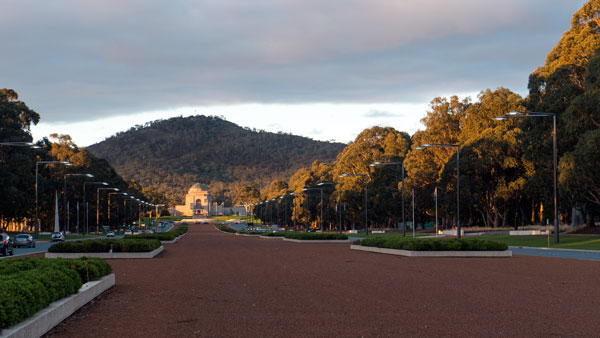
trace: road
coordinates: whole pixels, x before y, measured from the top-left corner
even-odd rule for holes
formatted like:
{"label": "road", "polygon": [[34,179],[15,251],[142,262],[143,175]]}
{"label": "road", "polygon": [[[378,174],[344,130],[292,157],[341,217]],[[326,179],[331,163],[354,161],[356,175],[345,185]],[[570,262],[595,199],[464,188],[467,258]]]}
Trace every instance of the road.
{"label": "road", "polygon": [[208,225],[191,225],[189,233],[176,243],[165,245],[165,251],[153,260],[108,260],[116,276],[116,285],[51,331],[46,337],[393,337],[596,337],[600,331],[600,321],[592,319],[599,304],[600,288],[590,287],[599,283],[598,262],[517,255],[511,258],[492,259],[478,258],[411,258],[354,251],[347,244],[327,243],[292,243],[277,239],[265,239],[220,233]]}

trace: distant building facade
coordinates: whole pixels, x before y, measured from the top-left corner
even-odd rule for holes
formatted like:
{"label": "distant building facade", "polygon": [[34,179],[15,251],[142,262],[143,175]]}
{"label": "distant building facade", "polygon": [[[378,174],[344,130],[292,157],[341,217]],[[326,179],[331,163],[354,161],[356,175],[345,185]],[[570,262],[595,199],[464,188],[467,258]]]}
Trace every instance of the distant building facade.
{"label": "distant building facade", "polygon": [[194,218],[199,218],[211,216],[226,216],[235,215],[246,216],[246,209],[243,207],[226,208],[222,203],[220,205],[213,201],[212,196],[204,184],[196,183],[187,192],[184,205],[178,205],[169,209],[171,216],[190,216]]}

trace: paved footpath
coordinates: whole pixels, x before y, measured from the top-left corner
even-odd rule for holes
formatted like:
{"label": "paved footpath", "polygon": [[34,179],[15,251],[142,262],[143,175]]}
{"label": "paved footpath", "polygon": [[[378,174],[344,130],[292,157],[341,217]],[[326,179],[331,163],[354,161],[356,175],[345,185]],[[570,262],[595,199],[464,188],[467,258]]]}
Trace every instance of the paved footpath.
{"label": "paved footpath", "polygon": [[109,260],[117,277],[116,286],[82,309],[49,333],[50,337],[410,337],[598,337],[600,328],[597,311],[600,307],[600,262],[527,256],[500,259],[410,258],[352,251],[347,244],[304,244],[223,234],[206,225],[191,225],[189,234],[176,244],[170,244],[158,258],[150,260]]}

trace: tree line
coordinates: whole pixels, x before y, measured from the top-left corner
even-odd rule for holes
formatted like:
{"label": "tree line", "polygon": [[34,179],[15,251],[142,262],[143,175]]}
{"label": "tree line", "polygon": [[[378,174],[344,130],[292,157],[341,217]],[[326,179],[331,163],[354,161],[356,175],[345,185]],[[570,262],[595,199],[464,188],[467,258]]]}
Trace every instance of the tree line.
{"label": "tree line", "polygon": [[[254,207],[257,214],[280,224],[284,222],[339,227],[339,210],[342,210],[344,227],[365,228],[365,187],[368,187],[367,205],[369,227],[396,227],[400,221],[402,198],[404,191],[405,215],[413,212],[407,207],[414,200],[416,222],[420,224],[434,221],[436,195],[443,227],[455,227],[459,213],[461,225],[470,226],[497,227],[515,227],[532,224],[553,224],[553,113],[557,119],[558,165],[558,201],[561,224],[584,222],[592,227],[600,211],[600,64],[600,0],[590,0],[574,14],[570,28],[548,55],[545,64],[529,76],[529,95],[524,98],[506,88],[482,90],[475,100],[456,96],[433,98],[422,122],[425,128],[411,136],[391,128],[373,127],[364,131],[338,155],[333,163],[314,162],[311,167],[298,170],[288,182],[275,180],[257,197],[256,192],[249,194],[249,187],[241,188],[235,202],[250,204],[264,202]],[[508,112],[542,112],[545,116],[499,119],[495,117],[505,117]],[[457,212],[457,161],[460,167],[460,213]],[[422,147],[428,144],[444,144],[458,147]],[[392,165],[371,166],[374,162],[397,163]],[[402,166],[404,170],[404,187],[402,183]],[[325,198],[321,206],[321,192]]]}
{"label": "tree line", "polygon": [[[97,218],[101,225],[113,225],[130,223],[139,218],[138,209],[151,213],[150,208],[142,206],[136,201],[127,203],[124,199],[131,195],[150,203],[159,204],[168,203],[163,194],[151,188],[144,189],[134,181],[126,181],[110,166],[108,162],[77,146],[68,135],[53,134],[40,140],[29,146],[22,144],[33,142],[29,127],[38,123],[41,116],[19,99],[17,92],[11,89],[0,89],[0,197],[0,226],[4,231],[10,222],[27,219],[30,226],[36,222],[36,167],[37,175],[38,214],[40,221],[40,231],[53,231],[54,223],[56,195],[58,195],[61,230],[84,232],[86,210],[88,215],[89,230],[95,230]],[[96,189],[108,187],[119,189],[119,194],[106,195],[114,191]],[[111,220],[108,219],[108,198],[111,198]],[[85,198],[88,208],[83,204],[84,182],[86,182]],[[100,203],[96,204],[98,193],[101,197]],[[47,162],[67,162],[71,165]],[[90,173],[93,177],[83,176]]]}

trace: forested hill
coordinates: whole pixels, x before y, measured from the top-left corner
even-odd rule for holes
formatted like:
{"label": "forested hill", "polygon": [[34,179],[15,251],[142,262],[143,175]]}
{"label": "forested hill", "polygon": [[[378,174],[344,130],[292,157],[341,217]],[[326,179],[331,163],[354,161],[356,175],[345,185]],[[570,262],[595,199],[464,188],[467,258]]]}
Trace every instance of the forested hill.
{"label": "forested hill", "polygon": [[88,148],[94,154],[107,160],[124,178],[137,181],[143,186],[152,186],[164,192],[171,199],[183,200],[185,193],[190,186],[197,182],[205,183],[218,200],[230,201],[240,185],[251,185],[260,189],[275,179],[287,180],[296,170],[310,165],[315,160],[330,162],[334,161],[338,153],[344,148],[345,144],[315,141],[311,139],[287,134],[252,130],[244,128],[220,118],[202,116],[180,117],[156,121],[122,132]]}

